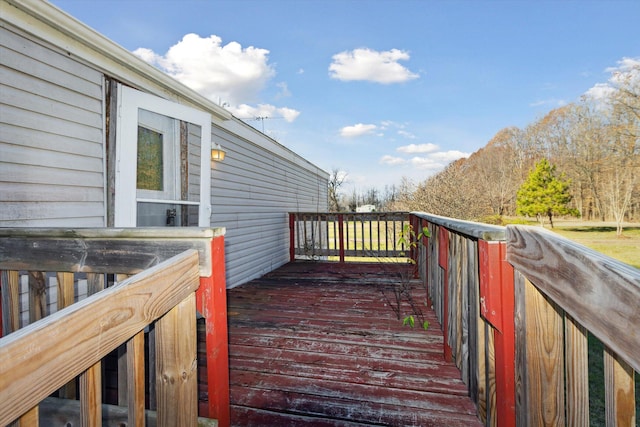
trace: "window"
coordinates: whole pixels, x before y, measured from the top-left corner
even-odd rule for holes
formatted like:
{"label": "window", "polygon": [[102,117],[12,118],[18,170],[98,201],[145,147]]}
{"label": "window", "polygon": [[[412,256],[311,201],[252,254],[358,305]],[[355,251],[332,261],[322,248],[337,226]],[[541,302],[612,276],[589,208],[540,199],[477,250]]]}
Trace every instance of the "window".
{"label": "window", "polygon": [[116,180],[114,202],[114,218],[116,227],[143,226],[209,226],[210,210],[210,151],[211,119],[209,114],[122,86],[119,86],[119,110],[116,135]]}

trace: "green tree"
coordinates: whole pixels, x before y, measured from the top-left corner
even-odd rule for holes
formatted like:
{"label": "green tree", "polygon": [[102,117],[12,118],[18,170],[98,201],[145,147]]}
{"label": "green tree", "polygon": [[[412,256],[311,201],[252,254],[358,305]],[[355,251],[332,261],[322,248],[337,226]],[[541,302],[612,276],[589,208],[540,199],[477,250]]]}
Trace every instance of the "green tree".
{"label": "green tree", "polygon": [[564,177],[564,175],[557,176],[555,166],[551,165],[545,158],[536,164],[535,169],[530,172],[526,180],[521,186],[517,193],[517,215],[535,216],[544,226],[544,217],[548,218],[553,229],[553,215],[564,215],[568,214],[578,216],[577,210],[573,209],[568,206],[572,199],[569,189],[570,187],[570,181]]}

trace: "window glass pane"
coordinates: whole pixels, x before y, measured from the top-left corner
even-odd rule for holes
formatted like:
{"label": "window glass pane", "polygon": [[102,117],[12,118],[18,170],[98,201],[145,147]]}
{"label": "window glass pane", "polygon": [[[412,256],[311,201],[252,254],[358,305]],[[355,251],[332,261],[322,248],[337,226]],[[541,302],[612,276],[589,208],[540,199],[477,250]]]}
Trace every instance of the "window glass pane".
{"label": "window glass pane", "polygon": [[164,190],[163,163],[163,134],[138,125],[137,173],[137,189],[162,191]]}
{"label": "window glass pane", "polygon": [[198,213],[199,209],[198,205],[183,205],[176,203],[167,203],[137,202],[137,226],[198,226]]}

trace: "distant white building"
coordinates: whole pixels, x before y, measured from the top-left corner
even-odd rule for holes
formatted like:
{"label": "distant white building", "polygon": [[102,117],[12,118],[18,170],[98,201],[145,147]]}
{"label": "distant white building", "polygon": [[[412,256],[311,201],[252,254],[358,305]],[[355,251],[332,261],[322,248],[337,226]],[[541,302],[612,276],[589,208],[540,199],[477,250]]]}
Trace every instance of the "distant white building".
{"label": "distant white building", "polygon": [[371,204],[367,205],[363,205],[356,208],[356,212],[359,213],[366,213],[375,212],[376,210],[376,206],[374,205],[369,205]]}

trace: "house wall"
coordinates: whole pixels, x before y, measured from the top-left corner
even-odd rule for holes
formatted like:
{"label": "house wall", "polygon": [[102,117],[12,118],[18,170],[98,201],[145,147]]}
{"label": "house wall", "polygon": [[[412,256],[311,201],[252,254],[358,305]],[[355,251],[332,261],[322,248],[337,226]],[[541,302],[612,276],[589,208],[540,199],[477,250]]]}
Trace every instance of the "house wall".
{"label": "house wall", "polygon": [[212,127],[212,144],[220,143],[227,152],[225,161],[213,164],[212,177],[212,226],[225,226],[226,252],[229,284],[233,286],[267,273],[289,261],[289,244],[288,211],[327,211],[328,174],[246,125],[229,123],[227,128]]}
{"label": "house wall", "polygon": [[55,49],[41,45],[6,27],[0,27],[0,142],[0,204],[0,227],[23,226],[51,226],[100,227],[105,225],[105,179],[103,133],[103,77],[101,73],[72,59]]}
{"label": "house wall", "polygon": [[[107,151],[106,146],[108,121],[105,80],[118,81],[148,93],[208,112],[212,117],[212,142],[221,144],[228,154],[224,162],[211,162],[212,172],[211,198],[212,206],[211,226],[225,227],[227,284],[232,288],[288,262],[288,211],[326,210],[328,174],[279,143],[232,116],[227,112],[56,9],[50,4],[0,0],[0,58],[0,227],[102,227],[107,225],[111,207],[107,200],[111,178],[107,179]],[[199,156],[197,148],[189,144],[189,162]],[[196,174],[189,177],[190,189],[200,185]]]}

